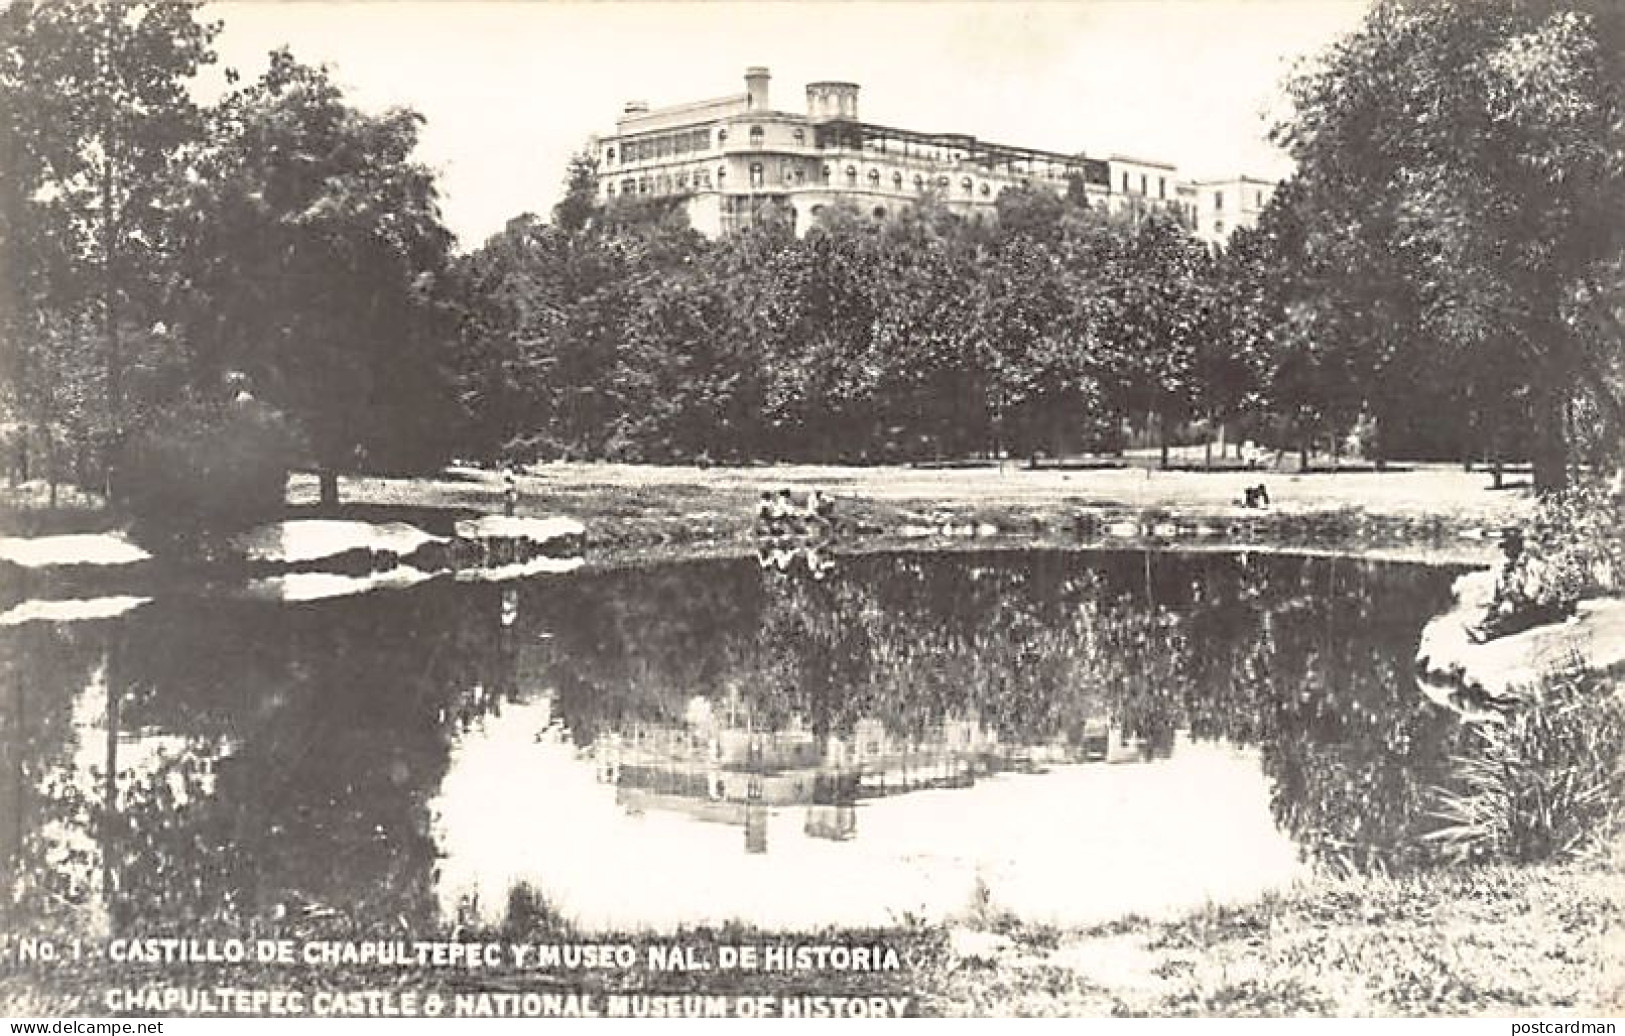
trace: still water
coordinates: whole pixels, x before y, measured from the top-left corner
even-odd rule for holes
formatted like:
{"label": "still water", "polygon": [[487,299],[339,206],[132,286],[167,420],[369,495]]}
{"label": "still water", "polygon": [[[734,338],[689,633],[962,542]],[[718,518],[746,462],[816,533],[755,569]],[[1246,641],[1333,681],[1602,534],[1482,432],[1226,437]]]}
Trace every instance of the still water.
{"label": "still water", "polygon": [[0,630],[0,855],[6,879],[0,922],[108,932],[236,930],[301,920],[355,932],[418,932],[556,918],[588,931],[744,920],[770,929],[950,917],[978,908],[1068,924],[1163,913],[1280,887],[1312,866],[1405,868],[1456,725],[1417,694],[1409,672],[1420,625],[1448,602],[1450,569],[1294,556],[1122,552],[887,554],[846,559],[819,579],[761,569],[754,558],[544,577],[508,585],[429,584],[298,604],[172,592],[115,617],[28,621]]}

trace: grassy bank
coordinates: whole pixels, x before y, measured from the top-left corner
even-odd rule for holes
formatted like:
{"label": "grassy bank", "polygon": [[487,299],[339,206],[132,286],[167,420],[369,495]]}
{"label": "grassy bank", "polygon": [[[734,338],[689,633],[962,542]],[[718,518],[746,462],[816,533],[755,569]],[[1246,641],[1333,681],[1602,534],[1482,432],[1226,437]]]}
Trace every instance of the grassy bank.
{"label": "grassy bank", "polygon": [[[713,960],[716,945],[841,943],[896,948],[901,966],[895,971],[698,972],[653,974],[644,968],[563,973],[556,970],[412,970],[351,967],[65,964],[49,968],[0,968],[0,1013],[34,1015],[104,1014],[105,990],[164,986],[356,991],[545,993],[584,992],[600,999],[610,993],[908,997],[908,1013],[928,1015],[1167,1016],[1502,1016],[1609,1016],[1625,1006],[1625,885],[1617,862],[1512,868],[1485,866],[1396,878],[1317,879],[1245,906],[1210,907],[1168,922],[1131,918],[1089,929],[1059,929],[972,911],[953,924],[792,936],[736,928],[690,932],[677,939]],[[555,943],[571,936],[551,925],[464,938]],[[594,936],[593,941],[638,943],[641,962],[648,937]]]}
{"label": "grassy bank", "polygon": [[1093,931],[1067,932],[1013,925],[993,938],[959,940],[977,948],[938,976],[927,1005],[940,1013],[1131,1015],[1595,1015],[1616,1013],[1625,1003],[1625,944],[1619,937],[1625,891],[1617,865],[1577,865],[1518,868],[1487,866],[1393,878],[1319,879],[1244,907],[1212,907],[1171,923],[1128,921]]}
{"label": "grassy bank", "polygon": [[[946,469],[798,466],[711,468],[559,463],[532,468],[518,478],[520,514],[573,516],[587,524],[592,563],[607,566],[750,551],[758,496],[765,489],[788,488],[800,498],[816,487],[836,497],[844,549],[1113,546],[1328,551],[1386,559],[1477,563],[1495,559],[1495,530],[1527,516],[1532,505],[1527,487],[1491,491],[1488,476],[1445,464],[1399,470],[1298,473],[1245,471],[1157,470],[1151,467],[1029,470],[1018,464]],[[445,532],[457,517],[503,510],[503,485],[497,472],[452,468],[438,475],[411,478],[356,476],[341,479],[342,516],[369,520],[402,520]],[[63,492],[57,510],[47,508],[42,485],[0,488],[0,535],[108,531],[118,524],[92,497]],[[316,514],[317,485],[314,475],[296,474],[289,482],[290,515]],[[1263,484],[1272,500],[1267,510],[1237,507],[1245,487]]]}
{"label": "grassy bank", "polygon": [[[559,464],[534,468],[518,477],[520,514],[568,514],[586,523],[592,563],[612,565],[750,551],[757,500],[763,489],[789,488],[799,499],[816,487],[836,497],[845,548],[1136,546],[1332,551],[1387,559],[1478,563],[1495,559],[1495,530],[1529,514],[1527,489],[1489,490],[1488,477],[1449,466],[1418,467],[1402,471],[1298,474],[1247,472],[1158,471],[1147,468],[1030,471],[1016,465],[961,469],[865,468],[787,466],[710,469],[601,464]],[[483,513],[502,509],[502,483],[495,473],[455,468],[440,477],[415,479],[357,478],[343,480],[340,493],[350,511],[368,516]],[[314,477],[296,476],[290,483],[289,501],[298,509],[311,508],[317,497]],[[1236,506],[1245,486],[1265,484],[1272,503],[1267,510]]]}

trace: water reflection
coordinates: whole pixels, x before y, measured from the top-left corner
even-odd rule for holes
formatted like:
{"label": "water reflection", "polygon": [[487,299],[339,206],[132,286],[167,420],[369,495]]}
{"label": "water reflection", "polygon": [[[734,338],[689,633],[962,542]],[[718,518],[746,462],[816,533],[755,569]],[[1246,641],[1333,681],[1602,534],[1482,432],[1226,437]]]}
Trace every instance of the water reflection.
{"label": "water reflection", "polygon": [[1408,675],[1417,629],[1446,600],[1451,571],[1276,555],[1029,554],[880,556],[796,567],[790,578],[755,558],[486,586],[445,583],[304,604],[167,597],[114,620],[25,624],[0,631],[6,705],[0,715],[0,844],[8,869],[2,921],[93,929],[294,926],[409,932],[459,920],[498,923],[521,900],[593,927],[741,918],[763,924],[868,923],[961,910],[977,896],[1026,915],[1074,921],[1246,895],[1286,880],[1304,862],[1399,868],[1414,862],[1426,788],[1457,733],[1450,718],[1412,695]]}

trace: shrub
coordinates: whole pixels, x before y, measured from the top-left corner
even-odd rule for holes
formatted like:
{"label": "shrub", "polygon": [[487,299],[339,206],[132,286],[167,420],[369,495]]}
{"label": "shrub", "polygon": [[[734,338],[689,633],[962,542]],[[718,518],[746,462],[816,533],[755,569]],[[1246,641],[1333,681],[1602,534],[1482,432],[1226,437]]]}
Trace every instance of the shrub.
{"label": "shrub", "polygon": [[1600,480],[1590,480],[1542,498],[1531,520],[1526,546],[1546,567],[1545,581],[1555,602],[1566,604],[1590,597],[1625,593],[1625,501],[1615,497]]}
{"label": "shrub", "polygon": [[134,538],[157,547],[205,543],[278,516],[283,508],[288,470],[300,453],[297,437],[280,415],[251,401],[222,410],[183,407],[155,426],[135,435],[121,452],[115,471],[114,498],[131,519]]}
{"label": "shrub", "polygon": [[1423,837],[1443,861],[1527,863],[1580,856],[1606,847],[1622,829],[1622,807],[1625,803],[1625,770],[1620,769],[1625,739],[1625,704],[1609,676],[1589,670],[1577,657],[1545,677],[1539,691],[1501,724],[1485,723],[1469,726],[1470,751],[1451,757],[1452,783],[1435,789],[1433,815],[1441,825]]}

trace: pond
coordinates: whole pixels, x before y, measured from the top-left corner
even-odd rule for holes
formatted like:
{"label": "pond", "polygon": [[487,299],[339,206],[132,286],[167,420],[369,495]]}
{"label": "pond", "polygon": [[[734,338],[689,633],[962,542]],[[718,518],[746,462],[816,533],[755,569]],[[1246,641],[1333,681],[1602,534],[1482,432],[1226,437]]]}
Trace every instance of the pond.
{"label": "pond", "polygon": [[1258,553],[957,552],[844,557],[831,571],[781,573],[750,558],[543,577],[497,586],[435,580],[406,589],[297,603],[171,592],[119,614],[58,622],[56,610],[0,630],[0,851],[9,881],[0,924],[106,933],[240,931],[293,920],[355,933],[412,932],[557,919],[586,932],[744,921],[766,928],[885,924],[991,910],[1070,925],[1251,897],[1316,867],[1402,869],[1411,863],[1457,724],[1418,695],[1410,673],[1419,627],[1448,603],[1452,569]]}

